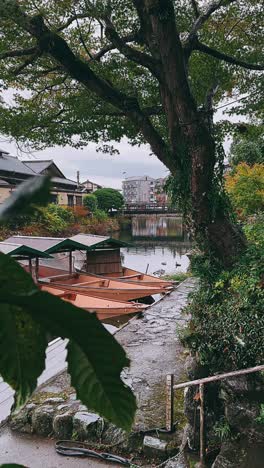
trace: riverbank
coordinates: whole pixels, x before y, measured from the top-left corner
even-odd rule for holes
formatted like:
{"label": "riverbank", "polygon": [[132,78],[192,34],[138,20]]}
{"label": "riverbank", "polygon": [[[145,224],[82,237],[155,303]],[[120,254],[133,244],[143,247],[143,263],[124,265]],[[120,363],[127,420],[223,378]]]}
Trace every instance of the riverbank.
{"label": "riverbank", "polygon": [[119,231],[121,223],[118,218],[110,217],[105,211],[97,210],[93,215],[89,214],[87,210],[81,206],[73,209],[52,204],[44,208],[41,208],[37,214],[35,213],[30,216],[18,217],[13,219],[7,223],[0,226],[0,239],[1,241],[13,235],[41,236],[46,237],[50,236],[69,237],[81,232],[86,234],[107,235]]}
{"label": "riverbank", "polygon": [[[175,409],[176,417],[176,431],[169,439],[156,429],[165,427],[165,391],[166,377],[167,373],[173,373],[177,382],[185,379],[184,365],[186,354],[177,334],[177,327],[181,329],[189,318],[182,312],[187,303],[189,294],[196,289],[196,279],[188,278],[162,300],[149,308],[139,317],[133,319],[115,334],[116,339],[120,342],[126,351],[131,361],[131,365],[124,376],[125,382],[132,387],[137,398],[138,406],[132,433],[128,435],[90,412],[74,398],[74,390],[70,388],[67,373],[62,374],[41,387],[33,396],[30,402],[26,407],[12,422],[13,428],[25,432],[46,436],[51,435],[55,438],[72,438],[79,440],[84,439],[97,446],[99,442],[104,450],[106,444],[119,452],[136,454],[140,459],[146,448],[146,432],[151,431],[152,438],[161,440],[162,451],[159,455],[163,458],[168,456],[181,444],[182,432],[185,423],[183,415],[183,399],[177,400]],[[153,448],[153,456],[157,458],[157,454]],[[152,453],[150,446],[148,453]]]}

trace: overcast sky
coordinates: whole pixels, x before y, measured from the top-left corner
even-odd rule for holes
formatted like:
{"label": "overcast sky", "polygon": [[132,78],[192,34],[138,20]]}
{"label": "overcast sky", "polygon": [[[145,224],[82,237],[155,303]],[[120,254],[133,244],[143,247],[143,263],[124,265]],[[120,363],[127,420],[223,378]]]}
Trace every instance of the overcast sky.
{"label": "overcast sky", "polygon": [[[76,180],[76,174],[78,169],[80,172],[80,180],[83,181],[89,179],[101,185],[120,189],[122,186],[122,180],[127,177],[142,175],[148,175],[154,178],[165,177],[168,173],[166,168],[154,155],[150,155],[151,152],[149,146],[145,145],[138,148],[130,146],[125,139],[119,144],[113,143],[120,153],[113,156],[96,152],[96,144],[90,143],[83,149],[74,149],[68,146],[48,148],[42,151],[36,152],[29,154],[21,154],[17,149],[15,143],[9,143],[5,138],[0,136],[0,147],[9,152],[12,156],[17,156],[21,159],[53,159],[60,169],[68,178]],[[219,110],[216,115],[216,120],[222,119],[223,115]],[[224,146],[227,152],[230,143],[226,142]],[[237,117],[232,117],[231,120],[241,120]]]}
{"label": "overcast sky", "polygon": [[148,175],[154,178],[165,177],[168,173],[166,168],[154,155],[150,156],[150,152],[149,147],[145,146],[139,147],[131,147],[124,138],[122,143],[114,146],[121,152],[113,156],[96,152],[96,145],[91,143],[82,150],[77,150],[68,146],[64,147],[54,147],[38,152],[33,153],[33,155],[28,154],[18,154],[15,144],[7,143],[4,138],[0,139],[0,147],[21,159],[53,159],[65,175],[67,177],[76,180],[76,171],[80,170],[80,180],[83,181],[89,179],[102,185],[117,188],[121,188],[121,183],[124,178],[137,175]]}

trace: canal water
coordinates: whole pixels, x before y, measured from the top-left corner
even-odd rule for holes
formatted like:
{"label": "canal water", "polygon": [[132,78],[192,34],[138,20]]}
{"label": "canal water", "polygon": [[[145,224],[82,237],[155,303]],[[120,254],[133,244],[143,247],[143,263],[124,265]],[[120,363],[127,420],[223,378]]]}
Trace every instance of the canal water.
{"label": "canal water", "polygon": [[122,249],[123,265],[139,271],[158,275],[178,273],[187,271],[189,264],[189,257],[186,255],[191,248],[191,242],[187,232],[184,229],[181,217],[170,215],[139,215],[133,217],[130,228],[114,234],[114,237],[132,244],[132,246]]}

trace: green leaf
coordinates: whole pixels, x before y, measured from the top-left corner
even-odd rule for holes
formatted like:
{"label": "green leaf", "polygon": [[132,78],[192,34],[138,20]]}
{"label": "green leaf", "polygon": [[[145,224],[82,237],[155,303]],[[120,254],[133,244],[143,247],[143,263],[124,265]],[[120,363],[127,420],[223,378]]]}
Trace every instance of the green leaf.
{"label": "green leaf", "polygon": [[30,179],[20,185],[18,189],[14,192],[0,208],[0,219],[4,220],[14,215],[21,214],[29,211],[33,204],[44,204],[48,202],[50,198],[50,191],[51,185],[49,176],[38,176]]}
{"label": "green leaf", "polygon": [[[124,351],[114,338],[104,327],[94,314],[88,312],[45,292],[39,291],[27,273],[13,259],[0,254],[0,282],[3,278],[2,288],[0,286],[1,320],[0,324],[2,331],[0,335],[0,372],[5,380],[17,391],[17,405],[22,403],[30,394],[43,367],[43,343],[41,344],[41,329],[45,329],[54,335],[71,339],[68,348],[68,355],[69,371],[78,396],[88,407],[94,410],[115,424],[125,429],[130,429],[136,409],[135,398],[131,390],[122,382],[120,375],[123,368],[129,366],[129,361]],[[18,293],[12,290],[12,282],[14,278],[18,285]],[[40,346],[40,351],[36,351],[35,346]],[[4,282],[4,273],[8,279]],[[21,319],[25,325],[21,326]],[[31,335],[34,340],[31,344]]]}
{"label": "green leaf", "polygon": [[14,464],[10,463],[12,464],[4,464],[0,465],[0,468],[27,468],[23,465]]}
{"label": "green leaf", "polygon": [[[134,412],[136,409],[135,397],[128,387],[122,384],[119,379],[120,367],[113,365],[115,355],[109,352],[109,348],[104,348],[104,339],[95,336],[89,339],[89,344],[91,351],[85,354],[74,341],[70,341],[67,347],[68,351],[68,370],[71,376],[72,385],[77,389],[77,397],[88,407],[102,414],[108,419],[124,429],[129,430],[133,422]],[[102,359],[104,363],[102,366]]]}
{"label": "green leaf", "polygon": [[25,403],[32,393],[36,386],[38,377],[45,368],[45,351],[48,344],[41,326],[33,320],[29,314],[19,307],[10,306],[5,304],[1,304],[0,315],[0,372],[4,380],[16,391],[14,409],[16,409]]}
{"label": "green leaf", "polygon": [[[30,315],[23,309],[15,306],[9,305],[7,300],[7,304],[1,304],[0,313],[0,373],[5,381],[16,391],[15,398],[15,408],[17,408],[27,400],[36,386],[38,377],[45,368],[45,353],[47,342],[44,332],[40,325],[34,321]],[[7,295],[13,293],[15,288],[17,294],[31,294],[38,289],[32,279],[15,261],[6,255],[0,253],[0,295]]]}

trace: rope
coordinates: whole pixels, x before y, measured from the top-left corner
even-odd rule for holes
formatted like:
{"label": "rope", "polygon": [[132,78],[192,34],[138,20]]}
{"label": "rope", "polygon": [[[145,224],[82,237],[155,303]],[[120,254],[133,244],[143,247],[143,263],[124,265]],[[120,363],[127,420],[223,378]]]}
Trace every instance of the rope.
{"label": "rope", "polygon": [[114,454],[103,452],[100,453],[96,451],[92,450],[88,448],[87,444],[78,442],[62,440],[60,440],[55,443],[55,449],[58,454],[63,455],[69,457],[76,457],[76,456],[84,458],[88,457],[97,459],[109,462],[117,463],[121,465],[130,467],[135,466],[127,459]]}

